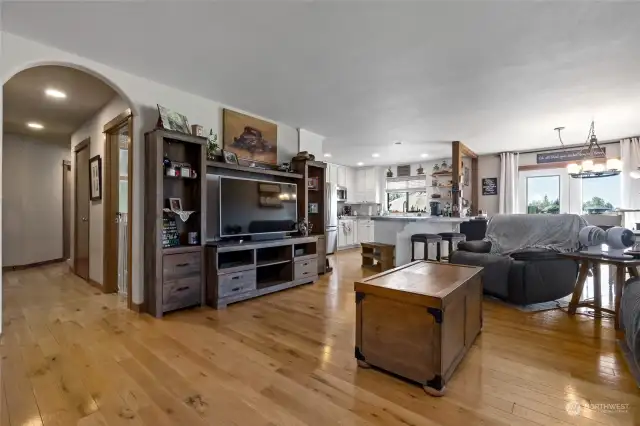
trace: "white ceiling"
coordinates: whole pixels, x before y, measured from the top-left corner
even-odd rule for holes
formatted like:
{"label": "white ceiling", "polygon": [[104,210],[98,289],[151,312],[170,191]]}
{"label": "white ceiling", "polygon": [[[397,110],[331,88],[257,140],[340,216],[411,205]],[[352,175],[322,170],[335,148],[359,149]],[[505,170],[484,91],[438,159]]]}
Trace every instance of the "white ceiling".
{"label": "white ceiling", "polygon": [[[3,88],[3,132],[31,135],[40,139],[69,144],[71,134],[92,117],[108,102],[116,96],[116,91],[95,77],[78,70],[61,66],[40,66],[22,71],[6,82]],[[45,91],[49,87],[63,92],[67,95],[67,99],[56,99],[45,96]],[[37,122],[45,127],[41,130],[35,130],[27,127],[26,122]]]}
{"label": "white ceiling", "polygon": [[[334,2],[318,1],[288,2],[212,2],[62,3],[4,2],[3,19],[6,30],[111,65],[117,68],[326,136],[326,148],[337,162],[354,165],[357,161],[384,164],[419,160],[421,152],[440,157],[441,141],[461,140],[479,153],[558,146],[553,127],[566,126],[563,136],[568,144],[583,141],[593,117],[600,140],[640,134],[640,2]],[[399,147],[390,145],[395,140],[406,141]],[[371,158],[372,152],[380,152],[380,159]]]}

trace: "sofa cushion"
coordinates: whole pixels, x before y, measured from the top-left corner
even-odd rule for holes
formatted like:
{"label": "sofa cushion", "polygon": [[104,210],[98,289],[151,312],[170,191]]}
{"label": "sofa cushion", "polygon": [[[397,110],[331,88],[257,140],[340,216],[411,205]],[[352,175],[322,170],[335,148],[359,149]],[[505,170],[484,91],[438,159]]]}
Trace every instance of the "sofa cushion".
{"label": "sofa cushion", "polygon": [[530,261],[555,260],[561,259],[558,252],[542,248],[528,248],[518,250],[510,254],[510,257],[515,260]]}
{"label": "sofa cushion", "polygon": [[460,250],[456,250],[451,254],[450,263],[474,266],[481,266],[484,268],[482,278],[482,283],[484,292],[501,298],[508,298],[508,284],[509,270],[513,260],[507,256],[496,255],[487,253],[477,253]]}
{"label": "sofa cushion", "polygon": [[489,253],[491,248],[491,243],[486,241],[464,241],[458,243],[457,249],[459,250],[476,253]]}

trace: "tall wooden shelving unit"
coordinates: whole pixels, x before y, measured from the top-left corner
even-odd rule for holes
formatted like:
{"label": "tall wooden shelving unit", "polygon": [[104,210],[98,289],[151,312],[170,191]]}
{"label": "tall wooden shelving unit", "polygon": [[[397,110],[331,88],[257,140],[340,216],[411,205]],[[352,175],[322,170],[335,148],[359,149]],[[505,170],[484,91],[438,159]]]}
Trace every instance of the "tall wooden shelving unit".
{"label": "tall wooden shelving unit", "polygon": [[[297,184],[298,204],[298,219],[305,218],[313,226],[309,235],[318,237],[318,272],[321,274],[326,272],[326,239],[327,211],[328,207],[325,181],[326,183],[326,163],[316,161],[304,160],[292,160],[292,167],[295,172],[302,175],[303,179],[299,180]],[[310,204],[317,204],[318,208],[316,214],[309,211]],[[317,181],[317,189],[313,189],[309,188],[310,179]]]}
{"label": "tall wooden shelving unit", "polygon": [[[167,311],[203,304],[205,287],[204,252],[203,248],[206,238],[206,138],[161,129],[157,129],[145,134],[146,145],[145,172],[144,278],[145,298],[145,311],[159,318]],[[182,209],[194,212],[185,223],[175,215],[180,240],[180,245],[163,249],[163,220],[166,215],[173,215],[162,210],[169,207],[168,198],[180,198],[182,202]],[[166,175],[163,160],[166,155],[173,162],[188,163],[198,175],[194,177],[178,177]],[[197,232],[199,242],[195,245],[189,245],[187,239],[188,232]]]}

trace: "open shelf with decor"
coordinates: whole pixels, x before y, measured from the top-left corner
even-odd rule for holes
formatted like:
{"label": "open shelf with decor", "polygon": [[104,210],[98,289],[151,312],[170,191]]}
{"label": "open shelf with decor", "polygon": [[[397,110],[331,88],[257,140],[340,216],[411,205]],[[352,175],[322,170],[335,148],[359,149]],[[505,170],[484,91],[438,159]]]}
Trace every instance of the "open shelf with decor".
{"label": "open shelf with decor", "polygon": [[145,173],[145,222],[144,227],[145,279],[145,310],[158,318],[168,311],[202,304],[204,285],[203,250],[202,246],[206,223],[206,139],[163,129],[157,129],[145,134],[146,146]]}

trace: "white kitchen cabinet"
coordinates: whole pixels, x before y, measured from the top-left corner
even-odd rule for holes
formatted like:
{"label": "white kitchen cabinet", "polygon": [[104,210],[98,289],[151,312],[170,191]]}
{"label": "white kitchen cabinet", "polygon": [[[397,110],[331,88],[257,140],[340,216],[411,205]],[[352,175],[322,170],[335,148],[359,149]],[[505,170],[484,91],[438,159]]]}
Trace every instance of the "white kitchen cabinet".
{"label": "white kitchen cabinet", "polygon": [[377,181],[377,176],[376,169],[372,167],[373,168],[367,168],[365,171],[365,190],[368,192],[372,191],[371,192],[375,191],[377,184],[376,179]]}
{"label": "white kitchen cabinet", "polygon": [[351,192],[355,192],[355,172],[352,168],[348,167],[344,167],[346,181],[344,186],[347,188],[347,194],[350,201],[352,200],[352,194],[349,193]]}
{"label": "white kitchen cabinet", "polygon": [[334,164],[329,163],[328,165],[328,169],[326,174],[327,178],[327,182],[332,183],[335,187],[335,185],[339,185],[338,180],[338,171],[341,166]]}
{"label": "white kitchen cabinet", "polygon": [[366,191],[366,170],[362,168],[360,168],[356,170],[356,189],[355,187],[356,192],[363,193]]}
{"label": "white kitchen cabinet", "polygon": [[369,220],[367,219],[358,219],[357,222],[357,243],[364,243],[369,242],[369,231],[368,224]]}
{"label": "white kitchen cabinet", "polygon": [[342,248],[352,246],[357,243],[356,238],[357,231],[355,228],[356,224],[354,220],[348,219],[343,219],[339,221],[338,228],[338,248]]}
{"label": "white kitchen cabinet", "polygon": [[374,227],[375,221],[371,220],[369,220],[368,231],[369,231],[368,238],[369,242],[375,242],[374,233]]}
{"label": "white kitchen cabinet", "polygon": [[347,168],[343,166],[337,166],[336,173],[336,181],[338,186],[346,187],[346,181],[347,183],[346,174]]}

